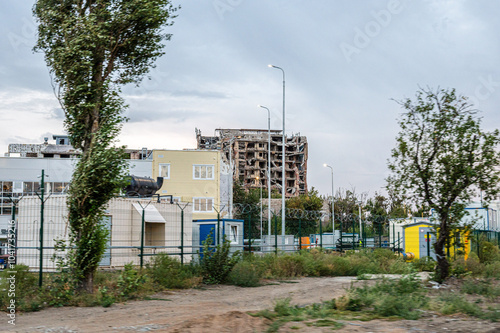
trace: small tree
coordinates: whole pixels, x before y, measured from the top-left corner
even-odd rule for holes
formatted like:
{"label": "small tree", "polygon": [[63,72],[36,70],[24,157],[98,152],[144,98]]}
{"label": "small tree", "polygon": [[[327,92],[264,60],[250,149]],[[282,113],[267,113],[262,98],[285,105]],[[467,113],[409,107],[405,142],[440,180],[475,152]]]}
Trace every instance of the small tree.
{"label": "small tree", "polygon": [[124,184],[123,179],[127,172],[122,150],[113,147],[125,119],[122,114],[126,106],[120,95],[120,86],[130,83],[138,85],[159,56],[163,54],[164,41],[171,37],[162,30],[172,24],[171,20],[177,8],[172,6],[169,0],[38,0],[32,10],[38,22],[38,40],[34,50],[44,52],[46,62],[50,69],[58,99],[65,113],[65,126],[73,146],[81,151],[81,156],[73,174],[68,201],[70,233],[71,242],[74,247],[71,263],[79,288],[93,293],[93,277],[105,248],[107,233],[101,222],[106,204]]}
{"label": "small tree", "polygon": [[251,188],[246,191],[240,182],[235,182],[233,188],[233,202],[235,206],[234,218],[248,221],[250,218],[252,227],[251,229],[245,226],[244,231],[244,237],[247,238],[251,237],[254,238],[260,233],[260,189]]}
{"label": "small tree", "polygon": [[317,228],[318,222],[321,223],[320,216],[321,218],[321,210],[323,206],[323,199],[319,196],[319,192],[313,188],[306,194],[302,194],[296,197],[291,198],[286,201],[286,209],[297,210],[298,216],[305,216],[301,219],[299,227],[299,221],[297,218],[293,218],[293,211],[288,211],[292,215],[287,221],[287,233],[290,234],[299,235],[299,230],[301,235],[305,235],[318,232]]}
{"label": "small tree", "polygon": [[392,174],[387,178],[388,190],[402,198],[408,199],[419,207],[426,205],[435,211],[439,220],[437,241],[434,245],[437,260],[436,277],[442,282],[449,274],[449,264],[445,256],[444,246],[448,241],[451,232],[457,227],[465,212],[464,207],[482,190],[487,201],[499,193],[500,173],[498,169],[500,158],[497,148],[500,141],[498,129],[490,133],[482,130],[480,126],[481,121],[464,96],[457,96],[454,89],[433,91],[421,89],[417,92],[415,101],[408,99],[398,102],[406,110],[399,122],[401,130],[396,139],[398,144],[392,151],[392,159],[387,163]]}

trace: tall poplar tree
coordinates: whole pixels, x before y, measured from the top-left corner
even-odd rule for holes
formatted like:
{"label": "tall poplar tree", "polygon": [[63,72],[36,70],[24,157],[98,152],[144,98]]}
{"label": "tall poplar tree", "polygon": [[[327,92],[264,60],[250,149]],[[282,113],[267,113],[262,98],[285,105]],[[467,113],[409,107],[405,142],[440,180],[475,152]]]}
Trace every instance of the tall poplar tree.
{"label": "tall poplar tree", "polygon": [[101,222],[106,203],[120,190],[126,171],[126,162],[123,158],[123,151],[113,146],[124,122],[123,112],[126,106],[120,96],[121,86],[131,83],[138,85],[154,64],[157,58],[163,54],[164,42],[171,37],[164,29],[172,24],[178,7],[173,6],[169,0],[38,0],[34,6],[33,13],[38,22],[38,39],[34,50],[44,53],[59,101],[65,114],[65,126],[73,146],[81,151],[81,156],[75,169],[70,187],[68,200],[70,232],[70,240],[75,249],[70,252],[71,266],[79,288],[93,293],[93,277],[105,248],[107,232]]}
{"label": "tall poplar tree", "polygon": [[457,95],[453,89],[432,91],[422,89],[417,92],[415,100],[407,99],[399,102],[405,111],[401,116],[400,123],[401,130],[396,139],[397,143],[392,152],[392,159],[388,164],[391,174],[388,178],[388,189],[397,196],[409,199],[418,207],[426,206],[435,211],[438,217],[438,235],[434,246],[437,259],[436,275],[442,282],[449,274],[449,264],[445,255],[445,245],[465,214],[464,207],[482,190],[486,201],[493,199],[499,193],[500,169],[500,155],[498,151],[500,140],[499,131],[487,132],[481,128],[481,119],[464,96]]}

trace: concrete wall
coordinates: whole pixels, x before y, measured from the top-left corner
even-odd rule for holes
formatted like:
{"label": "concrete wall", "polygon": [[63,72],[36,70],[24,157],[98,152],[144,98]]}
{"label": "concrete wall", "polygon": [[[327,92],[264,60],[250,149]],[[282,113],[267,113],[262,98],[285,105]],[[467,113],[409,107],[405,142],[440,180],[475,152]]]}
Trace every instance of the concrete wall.
{"label": "concrete wall", "polygon": [[[111,219],[110,236],[110,252],[111,259],[109,265],[113,267],[121,267],[128,263],[140,264],[139,249],[129,247],[140,247],[141,240],[142,207],[148,206],[150,210],[157,213],[162,222],[154,221],[146,214],[145,246],[152,245],[163,246],[168,248],[146,248],[144,254],[151,254],[163,252],[173,253],[180,253],[179,249],[181,237],[181,210],[176,204],[152,202],[148,199],[134,199],[118,198],[111,200],[105,214]],[[27,265],[34,269],[39,269],[39,253],[40,217],[40,200],[36,197],[25,197],[19,202],[18,225],[18,263]],[[57,267],[51,258],[54,253],[53,247],[58,239],[67,241],[69,236],[68,213],[66,202],[66,195],[50,196],[45,203],[44,226],[44,254],[43,264],[44,270],[53,270]],[[192,216],[190,206],[184,210],[184,225],[183,234],[186,254],[191,252],[190,246],[192,242]],[[190,261],[191,255],[184,255],[185,261]],[[151,256],[146,256],[145,261],[151,260]],[[160,230],[163,234],[157,234]]]}

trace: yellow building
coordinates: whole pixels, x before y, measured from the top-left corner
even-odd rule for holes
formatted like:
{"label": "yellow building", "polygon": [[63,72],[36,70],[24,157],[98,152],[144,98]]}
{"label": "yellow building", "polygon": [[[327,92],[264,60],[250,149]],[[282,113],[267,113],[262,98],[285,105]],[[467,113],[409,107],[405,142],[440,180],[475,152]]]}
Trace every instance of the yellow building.
{"label": "yellow building", "polygon": [[[220,174],[228,168],[221,160],[221,156],[220,151],[212,150],[153,150],[153,177],[163,177],[163,184],[161,189],[156,193],[162,195],[171,195],[174,201],[185,202],[192,204],[193,212],[193,219],[217,218],[217,212],[226,207],[228,202],[228,195],[227,176]],[[224,214],[221,211],[221,218]]]}
{"label": "yellow building", "polygon": [[[429,256],[436,260],[436,255],[434,249],[434,244],[437,240],[436,232],[432,223],[426,222],[418,222],[403,226],[404,252],[413,254],[415,258],[421,258]],[[465,255],[466,260],[471,250],[470,241],[470,231],[457,229],[453,233],[449,240],[449,244],[446,244],[444,249],[445,253],[448,257],[454,257],[457,255]]]}
{"label": "yellow building", "polygon": [[427,222],[418,222],[405,225],[403,227],[404,252],[413,254],[415,258],[420,258],[428,256],[432,257],[433,259],[437,259],[436,258],[433,245],[436,241],[435,237],[435,232],[432,224]]}

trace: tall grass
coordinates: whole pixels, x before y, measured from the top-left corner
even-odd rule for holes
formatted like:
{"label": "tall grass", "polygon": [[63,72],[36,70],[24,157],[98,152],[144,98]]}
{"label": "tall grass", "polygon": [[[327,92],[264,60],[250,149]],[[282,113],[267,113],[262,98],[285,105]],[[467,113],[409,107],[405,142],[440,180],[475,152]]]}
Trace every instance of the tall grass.
{"label": "tall grass", "polygon": [[413,272],[414,268],[405,262],[391,251],[386,249],[379,249],[356,252],[352,252],[346,255],[334,253],[325,253],[316,249],[308,251],[303,251],[299,253],[290,253],[278,255],[270,254],[262,256],[248,256],[244,258],[244,263],[239,263],[232,272],[230,281],[235,284],[244,286],[247,272],[251,274],[253,279],[276,279],[293,278],[307,276],[317,277],[324,276],[359,276],[365,274],[407,274]]}

